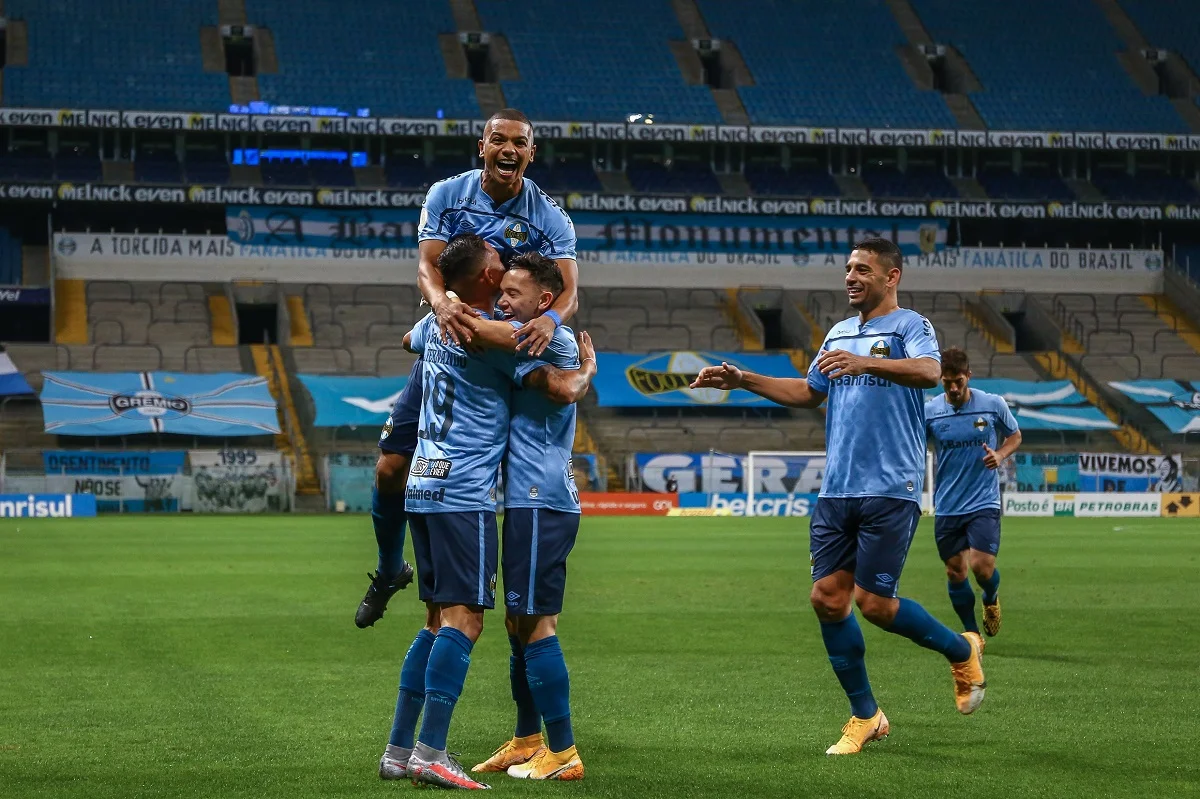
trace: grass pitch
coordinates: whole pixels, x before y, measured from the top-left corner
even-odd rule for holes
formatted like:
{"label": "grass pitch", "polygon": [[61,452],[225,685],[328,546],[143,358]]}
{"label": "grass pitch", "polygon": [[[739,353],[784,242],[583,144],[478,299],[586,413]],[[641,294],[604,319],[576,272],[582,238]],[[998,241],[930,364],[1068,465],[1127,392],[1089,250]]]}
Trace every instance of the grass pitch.
{"label": "grass pitch", "polygon": [[[988,697],[974,717],[954,711],[949,670],[942,657],[864,624],[873,687],[892,724],[892,736],[856,758],[827,759],[823,753],[850,714],[828,664],[808,602],[807,519],[588,519],[571,560],[567,605],[560,630],[572,677],[574,722],[588,777],[578,784],[527,784],[496,776],[496,795],[711,797],[1200,796],[1196,743],[1200,523],[1183,520],[1007,519],[1001,558],[1004,628],[987,650]],[[375,557],[368,517],[160,517],[0,521],[0,797],[382,797],[414,790],[406,783],[382,783],[374,773],[390,727],[399,666],[422,615],[412,589],[395,597],[385,619],[363,632],[351,623]],[[511,734],[507,644],[499,613],[490,613],[449,738],[468,768]],[[954,621],[927,519],[909,557],[901,589],[947,622]]]}

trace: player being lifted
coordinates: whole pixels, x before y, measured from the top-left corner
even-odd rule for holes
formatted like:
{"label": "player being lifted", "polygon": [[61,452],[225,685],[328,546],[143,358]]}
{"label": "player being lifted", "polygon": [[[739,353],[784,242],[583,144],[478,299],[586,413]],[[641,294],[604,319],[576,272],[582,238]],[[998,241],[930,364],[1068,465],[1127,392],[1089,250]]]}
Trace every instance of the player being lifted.
{"label": "player being lifted", "polygon": [[[473,232],[496,247],[505,263],[521,252],[535,251],[555,260],[563,274],[564,288],[549,311],[521,328],[520,347],[536,357],[548,346],[556,327],[575,313],[577,306],[576,236],[567,214],[523,174],[536,152],[532,125],[522,112],[505,108],[488,119],[478,144],[483,167],[433,184],[427,194],[418,229],[419,251],[418,283],[423,297],[434,310],[441,332],[454,341],[470,342],[470,306],[449,298],[436,261],[449,240],[460,232]],[[405,523],[404,494],[416,436],[422,388],[422,372],[419,360],[411,371],[408,384],[395,405],[381,435],[372,502],[372,517],[379,553],[378,568],[356,614],[355,623],[360,628],[371,626],[382,616],[392,595],[413,581],[411,566],[403,561]]]}
{"label": "player being lifted", "polygon": [[975,594],[967,579],[969,567],[982,591],[984,629],[989,636],[997,635],[1002,621],[998,594],[1000,574],[995,565],[1000,543],[1000,492],[998,466],[1018,449],[1023,437],[1004,398],[970,387],[971,371],[967,354],[955,346],[942,351],[941,380],[945,393],[925,403],[926,430],[935,452],[935,539],[940,557],[946,565],[950,600],[966,631],[979,634],[974,611]]}
{"label": "player being lifted", "polygon": [[874,237],[856,244],[846,264],[845,284],[851,306],[858,314],[832,327],[805,379],[766,377],[725,364],[702,369],[692,388],[744,389],[785,406],[815,408],[828,397],[826,429],[827,469],[810,527],[810,555],[813,585],[810,597],[833,670],[850,701],[852,717],[843,728],[841,738],[826,751],[832,755],[858,753],[866,743],[887,736],[890,724],[874,699],[865,666],[865,642],[851,605],[852,599],[869,622],[942,654],[950,662],[958,711],[971,714],[984,698],[985,683],[981,663],[981,644],[978,635],[954,633],[913,600],[898,598],[898,582],[919,520],[925,453],[923,390],[937,385],[941,372],[936,338],[930,323],[916,312],[898,307],[897,292],[903,265],[900,249],[891,241]]}
{"label": "player being lifted", "polygon": [[[406,337],[406,344],[421,355],[424,387],[417,446],[406,493],[420,594],[427,607],[426,626],[417,633],[402,665],[394,725],[378,771],[385,780],[402,778],[443,787],[475,789],[488,787],[468,777],[458,762],[445,751],[452,713],[464,685],[474,643],[482,632],[484,610],[493,607],[496,578],[497,540],[494,484],[509,433],[509,401],[512,384],[520,385],[536,369],[540,376],[530,382],[565,404],[582,395],[591,373],[580,370],[577,359],[568,364],[574,371],[560,371],[524,354],[491,349],[469,353],[456,343],[442,340],[433,314],[427,315]],[[494,305],[503,270],[494,248],[472,233],[454,237],[438,257],[445,282],[483,318]],[[414,737],[418,717],[422,722],[420,733]]]}
{"label": "player being lifted", "polygon": [[[502,565],[506,611],[505,621],[511,647],[510,680],[517,713],[513,737],[472,770],[477,773],[505,771],[515,778],[566,780],[582,779],[584,770],[574,743],[569,701],[569,675],[556,631],[566,583],[566,560],[576,540],[580,518],[579,499],[570,464],[576,424],[576,406],[551,401],[539,390],[549,371],[539,369],[525,378],[524,389],[513,392],[506,470]],[[548,310],[563,289],[561,272],[553,261],[534,252],[512,260],[502,282],[499,306],[510,322],[470,321],[477,343],[513,350],[512,332]],[[595,371],[596,359],[586,333],[581,333],[578,346],[567,327],[559,327],[542,359],[562,369],[581,368],[588,382]],[[547,739],[541,734],[544,719]]]}

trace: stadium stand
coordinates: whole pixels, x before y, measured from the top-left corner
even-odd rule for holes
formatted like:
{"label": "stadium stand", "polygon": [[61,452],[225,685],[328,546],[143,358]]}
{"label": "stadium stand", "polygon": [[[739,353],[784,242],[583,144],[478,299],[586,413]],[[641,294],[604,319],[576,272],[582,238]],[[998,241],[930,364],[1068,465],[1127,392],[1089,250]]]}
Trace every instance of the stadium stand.
{"label": "stadium stand", "polygon": [[1025,199],[1034,199],[1068,201],[1075,199],[1075,194],[1058,174],[1042,173],[1016,173],[1010,168],[999,168],[993,167],[981,170],[978,175],[979,182],[991,198],[1004,200]]}
{"label": "stadium stand", "polygon": [[1200,18],[1196,14],[1196,5],[1188,0],[1121,0],[1120,4],[1147,38],[1151,46],[1169,49],[1176,52],[1186,60],[1193,71],[1200,69]]}
{"label": "stadium stand", "polygon": [[1093,171],[1090,181],[1111,200],[1131,202],[1147,202],[1192,203],[1200,201],[1200,192],[1186,179],[1172,176],[1141,173],[1136,176],[1130,174],[1126,171],[1115,171],[1098,169]]}
{"label": "stadium stand", "polygon": [[200,27],[217,24],[217,3],[200,0],[183,0],[165,4],[151,0],[8,0],[3,7],[7,18],[24,20],[28,27],[28,65],[4,68],[4,103],[9,106],[218,111],[228,107],[230,99],[228,76],[201,71]]}
{"label": "stadium stand", "polygon": [[262,99],[272,103],[335,106],[345,109],[368,107],[374,116],[474,118],[481,115],[471,80],[448,78],[436,34],[454,32],[455,26],[449,3],[444,0],[414,0],[403,4],[403,10],[385,0],[357,0],[351,4],[334,0],[313,0],[299,13],[291,0],[246,0],[247,17],[252,23],[269,27],[274,38],[281,74],[260,74],[258,78]]}
{"label": "stadium stand", "polygon": [[[501,81],[506,101],[536,119],[621,121],[633,114],[652,114],[656,122],[699,123],[720,123],[722,119],[708,87],[686,85],[667,43],[685,36],[666,0],[609,0],[603,3],[562,3],[555,0],[525,0],[518,4],[501,0],[475,0],[481,18],[487,30],[506,34],[522,79]],[[604,82],[604,91],[596,92],[597,78]]]}
{"label": "stadium stand", "polygon": [[911,199],[951,198],[960,196],[958,190],[944,173],[936,169],[911,169],[906,172],[885,168],[881,169],[863,169],[862,178],[873,196],[878,198]]}
{"label": "stadium stand", "polygon": [[313,333],[313,347],[292,350],[299,371],[316,374],[346,372],[361,374],[407,374],[415,357],[402,349],[403,336],[422,315],[415,286],[388,286],[308,284],[304,286],[284,286],[285,294],[303,297]]}
{"label": "stadium stand", "polygon": [[939,93],[919,91],[908,76],[894,50],[906,40],[883,0],[849,0],[835,4],[814,0],[784,3],[773,0],[701,0],[698,4],[714,36],[735,41],[757,84],[738,88],[739,94],[753,123],[910,128],[954,128],[955,120]]}
{"label": "stadium stand", "polygon": [[912,0],[912,4],[935,41],[954,46],[966,57],[984,90],[970,94],[975,107],[990,128],[1025,130],[1106,130],[1187,132],[1187,126],[1165,97],[1143,95],[1120,66],[1116,56],[1123,44],[1092,0],[1063,0],[1051,4],[1037,0],[1015,0],[1003,3],[966,3],[955,0]]}

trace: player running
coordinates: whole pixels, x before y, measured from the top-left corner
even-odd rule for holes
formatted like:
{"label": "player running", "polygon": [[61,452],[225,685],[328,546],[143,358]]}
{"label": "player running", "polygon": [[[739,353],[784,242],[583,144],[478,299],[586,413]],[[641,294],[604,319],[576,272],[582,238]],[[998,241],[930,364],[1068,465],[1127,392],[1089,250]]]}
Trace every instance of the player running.
{"label": "player running", "polygon": [[[566,560],[576,540],[580,518],[579,499],[570,464],[576,424],[576,405],[553,402],[538,390],[547,370],[537,370],[525,378],[523,390],[514,391],[506,467],[503,565],[506,613],[505,622],[511,649],[510,680],[517,713],[513,737],[472,770],[476,773],[507,772],[511,777],[539,780],[579,780],[585,773],[575,745],[570,716],[568,671],[556,631],[566,583]],[[477,342],[512,350],[511,332],[549,310],[563,288],[562,276],[555,262],[534,252],[513,259],[502,281],[499,306],[510,322],[470,321]],[[568,328],[559,327],[542,358],[560,369],[583,368],[581,399],[596,368],[595,354],[585,332],[577,345]],[[541,734],[544,719],[547,739]]]}
{"label": "player running", "polygon": [[826,432],[828,458],[825,478],[810,524],[810,556],[813,587],[809,598],[820,622],[822,636],[833,670],[849,699],[853,715],[826,754],[857,754],[866,743],[886,737],[891,727],[871,692],[864,659],[865,641],[851,606],[852,598],[869,622],[942,654],[950,662],[958,711],[971,714],[984,698],[985,682],[981,662],[981,640],[977,634],[956,634],[911,599],[898,598],[898,583],[919,518],[925,455],[923,389],[936,386],[941,372],[936,338],[930,323],[916,312],[898,307],[897,290],[904,265],[899,247],[887,239],[871,238],[856,244],[846,264],[845,282],[850,306],[859,313],[831,328],[806,378],[770,378],[723,364],[702,369],[692,388],[744,389],[785,406],[815,408],[828,397]]}
{"label": "player running", "polygon": [[[484,610],[494,606],[497,552],[495,481],[508,436],[510,391],[535,370],[546,369],[542,382],[549,394],[571,402],[581,393],[579,372],[560,372],[526,355],[492,349],[469,353],[454,342],[441,340],[434,315],[429,313],[406,337],[408,347],[421,354],[424,387],[417,444],[406,495],[416,557],[420,597],[427,605],[426,625],[415,637],[403,664],[393,729],[378,770],[383,779],[411,778],[415,782],[451,788],[479,789],[489,787],[470,778],[445,748],[452,712],[464,685],[474,643],[482,632]],[[452,238],[438,259],[446,283],[483,318],[493,308],[503,271],[495,249],[472,233]],[[421,733],[413,738],[418,718],[422,718]]]}
{"label": "player running", "polygon": [[935,452],[935,539],[940,557],[946,564],[950,602],[968,632],[979,634],[974,611],[975,595],[967,579],[969,567],[982,591],[984,631],[994,637],[1001,627],[1001,614],[998,592],[1001,576],[995,565],[1000,543],[1000,491],[998,467],[1019,448],[1023,434],[1003,397],[969,387],[971,372],[967,354],[961,348],[951,347],[941,352],[941,380],[945,393],[925,403],[926,430]]}
{"label": "player running", "polygon": [[[521,252],[535,251],[556,260],[563,275],[564,289],[546,313],[522,327],[520,347],[536,357],[548,346],[556,327],[575,313],[577,305],[576,235],[568,215],[523,174],[536,153],[531,122],[519,110],[503,109],[488,119],[478,145],[483,167],[439,182],[429,189],[420,218],[418,283],[422,294],[434,311],[443,334],[456,341],[470,342],[471,307],[447,296],[445,283],[437,265],[438,257],[452,237],[461,232],[473,232],[494,246],[506,263]],[[392,595],[412,582],[412,567],[403,560],[405,520],[404,494],[416,438],[422,387],[422,369],[418,360],[381,433],[372,502],[372,517],[379,553],[377,570],[355,616],[355,623],[360,629],[373,625],[382,616]]]}

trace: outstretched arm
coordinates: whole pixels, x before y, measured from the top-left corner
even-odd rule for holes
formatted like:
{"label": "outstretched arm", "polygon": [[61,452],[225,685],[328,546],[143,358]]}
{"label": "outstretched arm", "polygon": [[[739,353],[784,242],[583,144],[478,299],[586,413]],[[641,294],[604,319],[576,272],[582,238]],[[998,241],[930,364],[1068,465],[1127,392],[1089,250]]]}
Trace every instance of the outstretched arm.
{"label": "outstretched arm", "polygon": [[542,366],[525,376],[523,384],[525,388],[539,390],[552,401],[564,405],[576,403],[586,395],[597,369],[595,354],[589,335],[582,330],[577,336],[580,349],[580,368],[575,370],[564,370],[548,365]]}
{"label": "outstretched arm", "polygon": [[694,388],[715,388],[725,390],[744,389],[783,406],[806,408],[817,408],[826,397],[824,393],[813,390],[805,378],[777,378],[741,370],[724,362],[719,366],[712,366],[703,368],[689,387]]}

